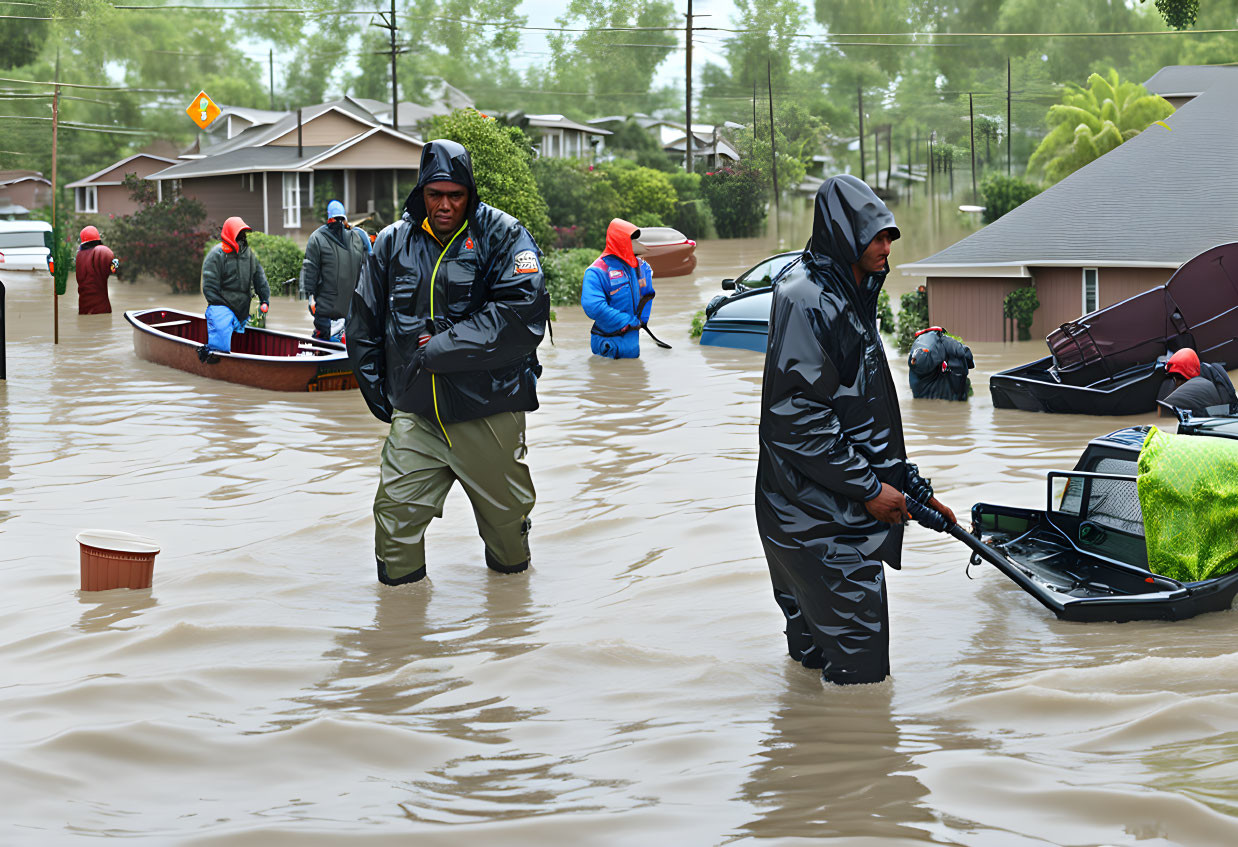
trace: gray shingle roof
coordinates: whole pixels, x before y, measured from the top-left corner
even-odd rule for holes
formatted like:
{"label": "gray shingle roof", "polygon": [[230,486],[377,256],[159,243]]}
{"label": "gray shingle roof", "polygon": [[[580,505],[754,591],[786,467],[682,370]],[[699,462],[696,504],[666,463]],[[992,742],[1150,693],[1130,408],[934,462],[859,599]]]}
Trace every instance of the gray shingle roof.
{"label": "gray shingle roof", "polygon": [[236,150],[178,163],[147,178],[170,179],[180,179],[210,175],[268,171],[294,171],[331,148],[326,146],[305,146],[301,156],[297,156],[297,148],[293,146],[268,146],[264,147],[244,147]]}
{"label": "gray shingle roof", "polygon": [[1238,85],[1214,85],[1166,120],[1172,131],[1155,124],[981,230],[930,257],[899,269],[912,275],[943,275],[953,268],[1051,264],[1115,266],[1179,264],[1211,247],[1238,239]]}
{"label": "gray shingle roof", "polygon": [[1197,95],[1218,84],[1238,85],[1238,67],[1208,66],[1168,66],[1161,69],[1144,83],[1145,88],[1151,93],[1165,97],[1174,96]]}

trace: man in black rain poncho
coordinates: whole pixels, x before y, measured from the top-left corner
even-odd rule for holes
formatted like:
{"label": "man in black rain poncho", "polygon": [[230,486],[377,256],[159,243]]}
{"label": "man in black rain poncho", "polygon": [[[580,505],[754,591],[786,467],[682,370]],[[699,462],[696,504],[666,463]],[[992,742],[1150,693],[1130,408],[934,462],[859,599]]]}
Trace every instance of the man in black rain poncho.
{"label": "man in black rain poncho", "polygon": [[525,458],[525,412],[538,408],[535,386],[541,369],[534,351],[542,339],[550,307],[538,249],[528,231],[512,216],[479,202],[469,152],[455,141],[435,140],[424,145],[418,183],[406,201],[402,219],[380,232],[354,291],[346,322],[346,345],[362,393],[374,416],[392,425],[382,453],[381,478],[374,504],[376,556],[379,582],[390,585],[414,582],[425,576],[424,532],[457,479],[472,502],[489,568],[502,573],[519,573],[529,566],[528,532],[535,493]]}
{"label": "man in black rain poncho", "polygon": [[877,297],[888,271],[889,244],[900,235],[890,211],[865,183],[850,175],[833,177],[818,189],[813,234],[801,258],[781,273],[773,292],[762,397],[755,509],[777,602],[786,617],[789,655],[807,667],[822,669],[825,680],[840,684],[879,682],[888,675],[888,621],[883,562],[899,569],[905,505],[904,493],[941,511],[953,523],[954,515],[934,498],[930,484],[907,459],[895,389],[876,324]]}

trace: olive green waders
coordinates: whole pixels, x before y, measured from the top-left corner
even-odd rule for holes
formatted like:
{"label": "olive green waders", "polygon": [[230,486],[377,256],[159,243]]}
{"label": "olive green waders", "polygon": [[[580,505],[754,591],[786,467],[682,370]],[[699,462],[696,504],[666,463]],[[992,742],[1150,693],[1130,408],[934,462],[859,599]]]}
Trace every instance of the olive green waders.
{"label": "olive green waders", "polygon": [[382,454],[380,484],[374,501],[375,545],[380,581],[391,585],[415,581],[425,575],[424,532],[433,518],[443,516],[443,504],[453,483],[459,479],[472,503],[480,535],[485,544],[487,565],[498,572],[513,573],[526,570],[530,559],[528,543],[529,514],[536,500],[529,468],[525,463],[525,412],[502,412],[488,417],[444,425],[452,443],[449,448],[438,425],[418,415],[396,410]]}

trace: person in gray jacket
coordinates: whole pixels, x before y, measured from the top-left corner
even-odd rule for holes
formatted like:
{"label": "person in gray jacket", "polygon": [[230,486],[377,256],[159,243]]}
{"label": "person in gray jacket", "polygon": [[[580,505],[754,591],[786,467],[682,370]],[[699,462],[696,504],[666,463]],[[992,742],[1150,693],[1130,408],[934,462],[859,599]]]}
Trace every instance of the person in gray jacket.
{"label": "person in gray jacket", "polygon": [[260,309],[264,314],[268,311],[270,296],[269,286],[262,266],[247,242],[247,233],[253,230],[241,218],[236,216],[226,219],[221,232],[221,242],[208,251],[202,266],[201,285],[207,304],[205,315],[208,326],[208,342],[197,350],[200,360],[209,364],[218,360],[214,354],[231,352],[232,334],[244,332],[249,319],[251,298],[255,293],[260,301]]}
{"label": "person in gray jacket", "polygon": [[338,332],[332,332],[332,322],[342,321],[346,316],[351,297],[367,255],[372,251],[369,239],[361,230],[349,226],[343,204],[333,199],[327,206],[327,222],[312,233],[307,243],[300,281],[301,294],[309,301],[309,310],[314,320],[314,337],[324,339],[338,337]]}

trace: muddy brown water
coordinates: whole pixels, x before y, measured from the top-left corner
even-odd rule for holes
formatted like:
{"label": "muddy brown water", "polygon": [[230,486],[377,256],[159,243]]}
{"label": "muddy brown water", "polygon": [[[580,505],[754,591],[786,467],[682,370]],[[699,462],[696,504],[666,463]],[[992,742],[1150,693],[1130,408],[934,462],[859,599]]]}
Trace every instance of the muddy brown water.
{"label": "muddy brown water", "polygon": [[[905,570],[890,575],[893,679],[880,685],[836,690],[788,660],[752,517],[761,355],[698,346],[688,338],[689,318],[731,277],[774,249],[769,241],[702,242],[695,276],[659,281],[653,326],[674,350],[644,345],[639,361],[607,362],[588,355],[588,323],[578,309],[561,306],[528,436],[536,489],[533,571],[521,578],[488,573],[466,498],[456,489],[429,535],[429,581],[392,590],[375,584],[370,509],[384,427],[370,417],[357,393],[282,395],[210,381],[135,359],[123,309],[202,304],[149,285],[112,284],[113,315],[77,317],[73,295],[61,299],[60,345],[53,346],[47,277],[8,273],[8,378],[0,384],[0,510],[3,844],[58,844],[111,835],[158,844],[771,844],[1198,845],[1238,844],[1238,639],[1233,611],[1170,624],[1060,623],[990,567],[965,575],[966,549],[917,527],[908,532]],[[991,408],[986,375],[1042,354],[1043,343],[976,345],[975,397],[968,405],[910,399],[901,357],[892,354],[911,454],[957,512],[978,501],[1039,505],[1046,470],[1071,466],[1087,439],[1151,416],[1121,419],[1034,415]],[[76,531],[96,527],[142,533],[162,543],[152,590],[79,594]],[[277,298],[271,325],[309,332],[304,304]],[[935,247],[908,234],[894,261],[911,261]],[[893,275],[894,298],[913,283]]]}

